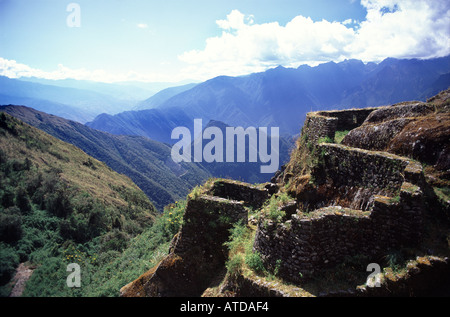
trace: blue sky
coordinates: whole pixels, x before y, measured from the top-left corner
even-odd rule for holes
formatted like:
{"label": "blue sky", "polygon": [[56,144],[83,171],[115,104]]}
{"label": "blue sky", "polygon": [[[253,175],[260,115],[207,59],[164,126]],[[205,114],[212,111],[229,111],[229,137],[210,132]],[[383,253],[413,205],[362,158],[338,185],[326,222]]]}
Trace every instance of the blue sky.
{"label": "blue sky", "polygon": [[[70,78],[110,81],[134,80],[151,81],[203,80],[219,75],[241,75],[277,66],[296,67],[302,64],[314,65],[332,60],[337,62],[349,58],[357,58],[366,61],[379,61],[387,57],[410,58],[431,58],[449,54],[450,6],[447,0],[424,1],[420,0],[239,0],[166,0],[162,1],[144,0],[80,0],[76,1],[54,0],[0,0],[0,74],[11,77],[32,76],[51,78]],[[66,10],[70,3],[79,4],[81,27],[69,27],[66,20],[71,13]]]}

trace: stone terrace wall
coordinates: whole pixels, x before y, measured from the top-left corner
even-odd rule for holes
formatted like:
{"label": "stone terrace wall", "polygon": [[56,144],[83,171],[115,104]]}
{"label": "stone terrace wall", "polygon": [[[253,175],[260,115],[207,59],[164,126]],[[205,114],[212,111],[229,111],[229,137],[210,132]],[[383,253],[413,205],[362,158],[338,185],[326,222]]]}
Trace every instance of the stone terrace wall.
{"label": "stone terrace wall", "polygon": [[306,137],[306,142],[316,144],[320,138],[327,137],[334,140],[335,131],[337,131],[337,118],[322,116],[315,113],[308,113],[302,129],[302,137]]}
{"label": "stone terrace wall", "polygon": [[243,201],[246,206],[250,206],[256,209],[261,207],[261,206],[270,196],[271,191],[265,187],[263,188],[245,183],[223,179],[215,181],[212,187],[209,191],[209,194],[215,196],[238,201]]}
{"label": "stone terrace wall", "polygon": [[319,139],[325,137],[329,137],[330,139],[334,139],[335,131],[350,130],[361,125],[370,114],[370,113],[379,108],[365,108],[363,109],[355,109],[332,111],[321,111],[308,113],[303,127],[302,133],[307,139],[307,141],[316,144]]}
{"label": "stone terrace wall", "polygon": [[[223,263],[226,259],[227,249],[223,247],[223,243],[226,242],[229,236],[229,230],[238,220],[248,221],[248,215],[242,202],[206,195],[204,195],[197,198],[188,200],[184,216],[183,223],[174,246],[174,252],[181,255],[187,252],[192,252],[193,249],[201,248],[201,253],[212,260],[213,256]],[[224,252],[217,252],[221,250]]]}
{"label": "stone terrace wall", "polygon": [[287,280],[294,282],[300,282],[302,278],[311,276],[315,271],[341,263],[346,257],[363,254],[370,259],[374,259],[390,248],[416,243],[420,237],[421,227],[422,193],[418,187],[405,182],[401,190],[398,202],[391,198],[376,195],[372,211],[365,212],[339,207],[327,207],[316,210],[308,214],[302,213],[294,214],[291,219],[283,223],[275,223],[263,218],[259,222],[254,245],[254,250],[259,252],[265,264],[272,269],[279,265],[279,275]]}
{"label": "stone terrace wall", "polygon": [[224,243],[229,240],[230,230],[234,224],[240,221],[248,223],[248,207],[259,208],[277,189],[275,185],[269,183],[256,186],[232,180],[218,179],[207,182],[200,190],[189,194],[183,218],[183,225],[171,242],[169,253],[158,265],[121,289],[120,296],[125,297],[147,296],[152,297],[170,296],[168,297],[180,296],[185,297],[200,296],[203,292],[224,268],[228,254],[228,250]]}
{"label": "stone terrace wall", "polygon": [[318,154],[320,158],[318,163],[312,173],[318,185],[332,179],[334,185],[339,186],[351,186],[366,187],[384,189],[390,189],[392,193],[399,190],[404,180],[403,172],[410,163],[406,158],[384,152],[372,151],[348,147],[343,145],[327,143],[318,144]]}
{"label": "stone terrace wall", "polygon": [[308,184],[297,196],[300,208],[309,211],[323,207],[337,205],[354,209],[368,210],[372,208],[374,195],[380,195],[392,197],[398,195],[402,185],[405,180],[423,188],[424,181],[421,165],[414,161],[388,153],[352,148],[343,145],[323,143],[316,146],[317,161],[311,172],[311,179],[313,183]]}
{"label": "stone terrace wall", "polygon": [[379,107],[368,107],[370,108],[354,109],[339,110],[329,111],[320,111],[316,113],[319,115],[329,117],[337,118],[337,125],[336,127],[337,131],[350,130],[360,126],[373,111],[379,109]]}
{"label": "stone terrace wall", "polygon": [[[280,276],[294,282],[299,282],[301,277],[310,276],[317,270],[341,263],[346,257],[361,255],[374,259],[391,248],[418,243],[422,233],[423,178],[422,167],[419,163],[393,154],[359,149],[336,144],[323,143],[316,145],[317,162],[311,172],[313,183],[303,190],[297,200],[300,206],[308,205],[314,210],[310,212],[296,212],[287,221],[275,223],[264,217],[260,218],[254,244],[254,250],[259,252],[265,264],[272,269],[278,266]],[[316,128],[329,134],[337,124],[338,119],[334,117],[328,120],[321,116],[310,116],[311,122],[305,133],[312,133]],[[359,206],[366,205],[365,211],[350,206],[340,207],[338,197],[327,196],[327,190],[335,195],[347,194],[346,199]],[[351,196],[352,193],[360,193],[360,189],[365,191],[366,197]],[[314,205],[315,200],[322,206]],[[371,200],[370,204],[363,200]]]}
{"label": "stone terrace wall", "polygon": [[176,297],[180,296],[185,297],[200,296],[211,282],[224,267],[228,251],[223,244],[229,239],[229,231],[233,224],[241,220],[247,223],[248,215],[242,202],[206,195],[188,199],[181,229],[171,242],[169,253],[158,265],[132,282],[123,287],[120,294],[123,297]]}

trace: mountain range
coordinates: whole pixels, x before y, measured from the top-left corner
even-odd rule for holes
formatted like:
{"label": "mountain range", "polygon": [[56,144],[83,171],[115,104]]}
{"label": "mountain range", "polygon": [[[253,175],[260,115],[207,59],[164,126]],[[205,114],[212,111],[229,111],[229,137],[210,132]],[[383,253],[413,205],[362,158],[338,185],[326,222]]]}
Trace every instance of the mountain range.
{"label": "mountain range", "polygon": [[47,113],[83,123],[93,120],[96,116],[102,113],[114,114],[129,110],[135,109],[145,99],[163,89],[176,85],[173,83],[135,83],[131,82],[113,83],[106,83],[72,79],[52,80],[32,77],[16,79],[0,76],[0,104],[9,104],[26,105]]}
{"label": "mountain range", "polygon": [[[176,127],[186,127],[193,133],[194,119],[202,119],[203,127],[215,126],[223,130],[227,127],[280,127],[280,166],[286,162],[295,137],[299,134],[306,113],[311,111],[385,105],[407,100],[425,100],[450,86],[450,56],[427,60],[404,60],[389,58],[379,63],[364,63],[358,60],[348,60],[338,63],[330,62],[313,67],[305,65],[295,68],[279,67],[262,72],[239,77],[219,76],[201,83],[184,85],[166,88],[144,100],[137,101],[138,96],[144,96],[149,86],[127,86],[76,81],[53,81],[31,79],[27,81],[0,77],[0,104],[22,104],[29,107],[3,106],[0,109],[66,142],[73,144],[95,158],[106,163],[111,169],[128,176],[141,188],[159,210],[169,203],[184,197],[194,187],[210,177],[231,177],[249,182],[263,182],[269,180],[271,175],[264,175],[258,172],[261,163],[196,163],[190,162],[174,163],[171,157],[171,146],[178,141],[172,138],[171,133]],[[132,103],[127,104],[129,111],[119,112],[124,106],[117,97],[132,98],[133,91],[137,93]],[[94,118],[95,113],[104,112]]]}
{"label": "mountain range", "polygon": [[[228,148],[227,147],[227,135],[226,131],[229,126],[222,122],[212,120],[206,124],[203,134],[204,136],[206,128],[218,128],[221,132],[222,140],[217,140],[221,145],[216,142],[217,135],[213,136],[211,141],[208,139],[202,141],[203,160],[198,164],[215,177],[233,179],[251,183],[261,183],[268,182],[273,177],[273,173],[263,173],[261,170],[262,166],[268,166],[273,164],[277,170],[284,164],[289,161],[290,153],[294,145],[295,140],[293,138],[281,137],[278,138],[278,147],[271,148],[271,144],[272,140],[270,135],[264,136],[267,141],[267,154],[270,158],[269,162],[263,162],[259,155],[261,152],[261,138],[259,130],[255,129],[255,139],[260,140],[252,144],[249,134],[245,136],[244,143],[240,143],[239,137],[233,137],[233,163],[226,160]],[[218,150],[216,146],[221,147],[223,154],[219,159],[223,159],[223,161],[218,161],[208,162],[205,158],[205,153],[209,153],[212,146],[211,154],[216,154]],[[195,139],[191,144],[192,162],[195,152]],[[244,162],[238,162],[238,155],[242,150],[244,154]],[[254,161],[250,160],[251,153],[257,153]],[[215,145],[213,147],[210,142]]]}
{"label": "mountain range", "polygon": [[38,111],[29,107],[19,106],[0,106],[0,112],[5,112],[63,141],[74,145],[93,157],[105,163],[116,172],[127,175],[150,199],[155,206],[160,211],[168,204],[185,197],[193,187],[201,183],[210,176],[209,172],[195,163],[174,163],[171,159],[171,149],[168,145],[139,136],[119,136],[92,129],[80,123]]}
{"label": "mountain range", "polygon": [[358,60],[348,60],[338,63],[330,62],[313,67],[304,65],[295,69],[279,67],[262,72],[238,77],[219,76],[196,85],[189,89],[173,94],[174,90],[161,92],[158,100],[151,99],[140,104],[147,105],[153,109],[129,111],[116,114],[101,114],[91,122],[85,123],[90,127],[115,134],[141,135],[163,142],[174,143],[170,136],[174,127],[179,126],[192,127],[194,118],[202,119],[205,124],[212,120],[220,121],[230,126],[257,127],[266,127],[275,126],[280,127],[280,134],[290,136],[298,134],[306,113],[310,111],[386,105],[407,100],[425,100],[450,86],[450,56],[426,60],[389,58],[379,63],[364,63]]}
{"label": "mountain range", "polygon": [[166,88],[167,89],[163,89],[149,98],[143,101],[139,102],[137,106],[132,110],[144,110],[149,109],[156,108],[167,100],[176,95],[192,88],[197,84],[195,83],[191,83],[185,85]]}

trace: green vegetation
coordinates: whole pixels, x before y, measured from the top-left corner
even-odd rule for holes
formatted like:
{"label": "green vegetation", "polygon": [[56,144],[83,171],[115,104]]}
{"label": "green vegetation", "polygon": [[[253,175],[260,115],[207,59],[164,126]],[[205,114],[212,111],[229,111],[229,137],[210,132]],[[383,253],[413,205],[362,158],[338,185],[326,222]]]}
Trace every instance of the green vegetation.
{"label": "green vegetation", "polygon": [[[130,179],[114,172],[104,164],[90,157],[76,147],[58,140],[3,113],[0,116],[0,296],[8,296],[13,286],[9,283],[20,262],[35,269],[22,296],[118,296],[120,288],[152,267],[167,253],[170,241],[181,225],[185,201],[169,204],[159,216],[147,197]],[[68,274],[66,270],[69,263],[78,263],[81,268],[81,288],[70,288],[65,284]]]}
{"label": "green vegetation", "polygon": [[277,280],[281,282],[277,276],[281,266],[281,260],[277,260],[274,268],[268,270],[265,266],[260,253],[253,251],[253,246],[255,238],[255,229],[241,222],[240,222],[235,224],[230,231],[231,233],[229,240],[224,244],[228,247],[229,251],[228,259],[226,263],[228,274],[233,277],[240,275],[246,275],[244,276],[255,275],[262,277],[268,281],[272,281]]}
{"label": "green vegetation", "polygon": [[300,191],[301,191],[305,184],[311,181],[310,176],[311,171],[317,162],[317,156],[315,143],[308,139],[308,134],[304,132],[305,127],[303,127],[301,136],[296,141],[296,145],[290,155],[290,159],[286,166],[284,173],[285,175],[285,190],[295,196]]}
{"label": "green vegetation", "polygon": [[450,201],[450,187],[442,187],[444,188],[433,187],[433,189],[436,195],[443,201]]}
{"label": "green vegetation", "polygon": [[[84,167],[89,167],[93,170],[96,165],[93,158],[105,163],[113,170],[126,175],[144,192],[156,208],[161,212],[167,204],[184,198],[194,186],[203,182],[211,176],[205,169],[194,163],[183,163],[175,164],[171,159],[171,149],[169,145],[142,137],[120,135],[114,135],[93,129],[79,123],[48,115],[26,107],[6,106],[0,108],[0,112],[3,111],[63,141],[74,145],[92,157],[90,162],[87,157],[82,163]],[[71,159],[63,152],[52,148],[51,153],[62,158]],[[36,141],[32,139],[27,141],[30,146],[38,146],[45,147],[45,144],[32,144]]]}
{"label": "green vegetation", "polygon": [[161,226],[160,231],[163,232],[165,239],[171,239],[179,230],[183,223],[183,219],[184,213],[186,206],[186,200],[181,200],[183,201],[178,201],[165,207],[164,212],[158,220],[158,225]]}
{"label": "green vegetation", "polygon": [[350,131],[349,130],[346,130],[342,131],[337,131],[335,132],[334,141],[335,141],[334,143],[340,144],[344,138]]}
{"label": "green vegetation", "polygon": [[204,191],[203,187],[198,185],[193,188],[193,190],[187,195],[192,199],[196,199],[202,195]]}
{"label": "green vegetation", "polygon": [[318,144],[323,143],[333,143],[340,144],[344,138],[350,131],[349,130],[345,130],[343,131],[336,131],[333,139],[327,136],[319,138],[317,142]]}
{"label": "green vegetation", "polygon": [[334,140],[327,136],[323,137],[322,137],[318,139],[317,144],[324,143],[334,143]]}
{"label": "green vegetation", "polygon": [[229,250],[228,260],[226,266],[229,273],[234,276],[241,274],[244,268],[244,264],[250,268],[260,272],[265,271],[258,253],[253,253],[252,248],[254,240],[254,231],[245,224],[241,222],[237,222],[230,231],[230,239],[225,244]]}
{"label": "green vegetation", "polygon": [[390,198],[389,201],[389,203],[399,203],[400,201],[400,195],[398,194],[399,195],[395,195],[395,196]]}
{"label": "green vegetation", "polygon": [[292,200],[288,193],[284,192],[280,193],[272,196],[268,201],[268,202],[262,210],[262,211],[267,217],[269,219],[277,223],[282,221],[282,220],[286,215],[285,211],[281,209],[285,205],[290,201]]}
{"label": "green vegetation", "polygon": [[[165,212],[163,216],[157,218],[153,225],[127,242],[122,250],[116,248],[117,242],[121,242],[120,235],[116,232],[102,237],[98,243],[95,239],[89,243],[82,244],[66,243],[55,250],[55,254],[48,255],[45,249],[35,252],[41,256],[31,263],[39,263],[37,268],[28,282],[23,296],[39,297],[44,296],[78,296],[89,297],[118,296],[120,288],[155,266],[167,254],[174,227],[171,227],[169,212]],[[78,263],[81,268],[81,288],[70,288],[66,286],[66,279],[68,275],[66,268],[69,263]]]}

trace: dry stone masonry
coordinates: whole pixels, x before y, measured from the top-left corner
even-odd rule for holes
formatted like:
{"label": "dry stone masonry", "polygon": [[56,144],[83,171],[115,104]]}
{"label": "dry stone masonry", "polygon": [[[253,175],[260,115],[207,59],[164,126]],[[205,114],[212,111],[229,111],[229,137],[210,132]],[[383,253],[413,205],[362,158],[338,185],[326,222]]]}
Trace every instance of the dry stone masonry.
{"label": "dry stone masonry", "polygon": [[372,111],[378,108],[365,108],[363,109],[355,109],[331,111],[321,111],[308,113],[303,127],[303,135],[307,137],[307,141],[316,144],[319,139],[327,137],[333,140],[336,131],[350,130],[362,124]]}
{"label": "dry stone masonry", "polygon": [[[278,223],[261,216],[259,223],[253,249],[260,254],[266,266],[273,269],[276,267],[281,277],[294,283],[311,276],[318,270],[339,264],[347,257],[361,255],[373,260],[390,249],[402,246],[413,245],[421,239],[423,203],[423,181],[422,166],[416,161],[385,152],[365,150],[338,144],[324,143],[314,144],[317,161],[311,173],[311,180],[297,198],[298,209],[289,219]],[[375,108],[356,110],[309,113],[301,135],[311,142],[316,142],[322,137],[327,136],[333,140],[336,129],[354,129],[365,120]]]}
{"label": "dry stone masonry", "polygon": [[171,297],[176,296],[200,296],[213,280],[224,268],[228,251],[224,245],[229,238],[229,231],[234,224],[240,221],[248,223],[248,212],[244,205],[256,207],[269,196],[269,190],[235,181],[218,180],[209,188],[205,187],[198,191],[196,195],[188,198],[183,220],[183,224],[178,234],[172,240],[168,256],[163,259],[157,266],[134,281],[125,286],[121,290],[121,297],[134,296]]}
{"label": "dry stone masonry", "polygon": [[[299,285],[323,269],[335,267],[351,256],[375,262],[390,251],[419,244],[423,237],[425,206],[429,191],[421,163],[398,152],[387,152],[397,132],[436,110],[429,103],[409,102],[387,107],[313,112],[307,114],[299,142],[309,155],[306,169],[296,175],[284,169],[278,172],[271,183],[256,186],[232,180],[210,180],[199,190],[189,194],[181,230],[173,238],[168,255],[155,267],[121,289],[121,296],[200,296],[224,269],[227,253],[224,243],[229,239],[229,229],[238,221],[249,222],[248,210],[261,210],[258,220],[252,216],[250,223],[257,224],[253,250],[259,254],[266,268],[284,280]],[[429,289],[431,284],[440,279],[442,271],[447,277],[450,269],[448,258],[418,257],[408,264],[406,275],[398,280],[385,273],[381,288],[360,287],[336,294],[315,294],[319,296],[332,296],[409,295],[412,289],[423,292]],[[274,285],[242,274],[234,282],[226,277],[221,289],[233,289],[235,296],[301,296],[296,293],[305,291],[296,286],[287,293]],[[274,218],[264,212],[274,195],[278,196],[296,176],[293,199],[278,207],[283,216]],[[334,141],[336,131],[350,131],[340,144],[322,143]],[[436,124],[440,131],[438,142],[449,132]],[[436,162],[440,162],[447,152],[436,152]],[[441,113],[432,120],[440,122],[448,113]],[[422,150],[424,143],[416,142]],[[296,164],[296,156],[290,163]]]}

